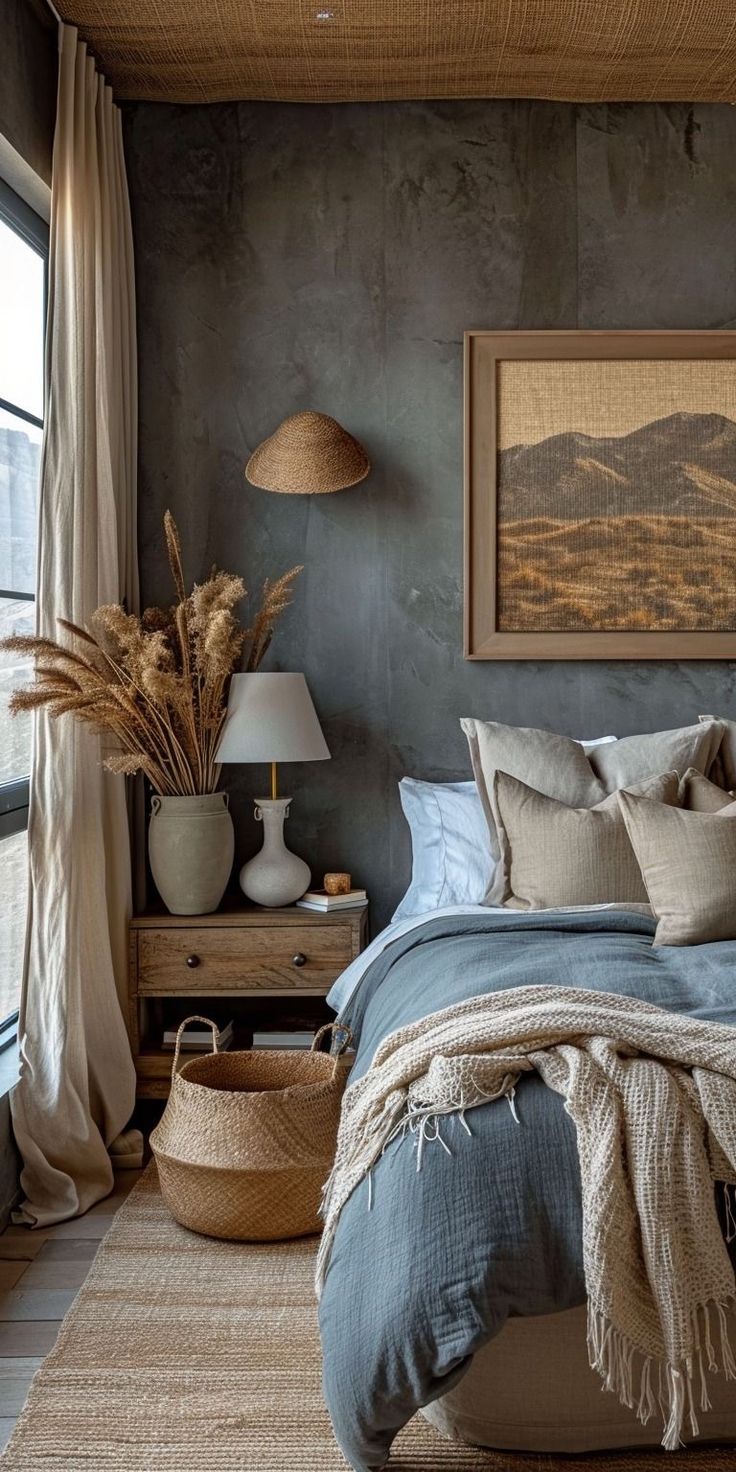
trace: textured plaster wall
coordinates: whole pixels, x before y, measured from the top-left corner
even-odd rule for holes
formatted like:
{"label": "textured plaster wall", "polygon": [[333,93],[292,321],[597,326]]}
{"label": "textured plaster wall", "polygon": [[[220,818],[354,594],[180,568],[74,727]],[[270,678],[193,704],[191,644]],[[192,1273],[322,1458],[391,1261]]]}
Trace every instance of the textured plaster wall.
{"label": "textured plaster wall", "polygon": [[56,26],[45,0],[0,0],[0,133],[25,160],[46,184],[50,183],[52,150],[56,107],[57,55]]}
{"label": "textured plaster wall", "polygon": [[10,1097],[7,1093],[0,1098],[0,1231],[4,1230],[9,1221],[11,1212],[18,1199],[19,1191],[19,1157],[14,1142],[10,1112]]}
{"label": "textured plaster wall", "polygon": [[[458,717],[467,713],[585,736],[662,728],[694,720],[702,710],[736,714],[735,667],[721,663],[464,663],[461,652],[462,333],[465,328],[736,328],[736,109],[725,106],[647,105],[588,106],[476,101],[321,107],[246,104],[203,107],[125,106],[125,134],[136,241],[141,375],[140,526],[144,596],[150,601],[167,595],[159,521],[169,505],[180,522],[190,575],[202,574],[212,561],[242,572],[251,584],[300,560],[306,564],[295,605],[280,627],[269,667],[305,670],[334,756],[332,762],[283,771],[295,801],[288,833],[315,869],[347,867],[372,891],[375,924],[385,921],[408,878],[409,849],[395,785],[401,773],[446,780],[470,774]],[[364,442],[375,464],[371,479],[348,493],[316,499],[272,496],[246,485],[242,470],[250,452],[287,414],[309,406],[334,414]],[[249,801],[266,776],[243,767],[230,773],[241,858],[259,845]]]}

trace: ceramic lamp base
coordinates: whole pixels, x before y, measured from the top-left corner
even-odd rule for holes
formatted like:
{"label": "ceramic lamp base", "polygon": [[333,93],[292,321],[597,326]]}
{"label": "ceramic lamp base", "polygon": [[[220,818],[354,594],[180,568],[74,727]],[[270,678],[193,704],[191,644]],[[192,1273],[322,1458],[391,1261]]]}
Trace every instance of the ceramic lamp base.
{"label": "ceramic lamp base", "polygon": [[240,886],[247,898],[263,907],[275,908],[291,904],[299,898],[309,886],[311,878],[310,870],[305,862],[286,848],[283,833],[284,820],[288,816],[291,798],[284,797],[273,799],[257,798],[255,804],[255,818],[264,825],[264,845],[257,855],[244,865],[240,873]]}

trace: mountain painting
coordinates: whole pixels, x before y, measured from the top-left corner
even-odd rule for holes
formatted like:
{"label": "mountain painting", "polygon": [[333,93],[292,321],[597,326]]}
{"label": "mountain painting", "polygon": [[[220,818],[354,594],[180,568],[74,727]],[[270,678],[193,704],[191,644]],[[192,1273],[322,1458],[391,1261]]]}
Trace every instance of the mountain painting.
{"label": "mountain painting", "polygon": [[[497,626],[500,632],[729,631],[736,629],[736,405],[733,418],[721,412],[671,412],[620,433],[594,434],[571,429],[497,450]],[[607,404],[606,425],[614,416]]]}

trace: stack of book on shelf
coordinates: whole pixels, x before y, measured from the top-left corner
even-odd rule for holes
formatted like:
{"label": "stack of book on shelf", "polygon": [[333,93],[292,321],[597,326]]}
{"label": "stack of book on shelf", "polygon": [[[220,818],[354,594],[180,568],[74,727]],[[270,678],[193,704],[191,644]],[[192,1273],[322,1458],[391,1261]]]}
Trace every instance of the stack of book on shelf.
{"label": "stack of book on shelf", "polygon": [[305,1030],[283,1031],[267,1030],[269,1031],[253,1031],[253,1049],[310,1049],[314,1040],[315,1030]]}
{"label": "stack of book on shelf", "polygon": [[[181,1053],[192,1052],[196,1053],[209,1052],[213,1051],[213,1036],[211,1028],[200,1028],[190,1027],[182,1034],[181,1047]],[[217,1051],[224,1051],[231,1046],[233,1039],[233,1023],[231,1019],[217,1034]],[[162,1045],[164,1051],[173,1051],[176,1044],[177,1028],[169,1028],[164,1031]]]}
{"label": "stack of book on shelf", "polygon": [[327,894],[324,889],[308,890],[297,902],[297,907],[307,910],[329,913],[350,909],[356,909],[365,907],[367,903],[367,895],[365,889],[353,889],[346,893],[334,895]]}

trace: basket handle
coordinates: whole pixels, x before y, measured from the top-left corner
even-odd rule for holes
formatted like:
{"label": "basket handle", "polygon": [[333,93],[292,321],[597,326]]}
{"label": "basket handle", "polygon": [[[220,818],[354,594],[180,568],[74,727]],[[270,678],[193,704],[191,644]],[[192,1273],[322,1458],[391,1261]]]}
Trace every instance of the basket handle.
{"label": "basket handle", "polygon": [[195,1014],[186,1018],[178,1028],[175,1046],[171,1077],[173,1082],[178,1066],[182,1036],[184,1031],[191,1022],[202,1022],[211,1028],[213,1036],[213,1053],[218,1053],[217,1040],[219,1030],[217,1024],[210,1019],[200,1015]]}
{"label": "basket handle", "polygon": [[314,1036],[311,1051],[315,1052],[319,1050],[320,1044],[323,1038],[329,1031],[333,1036],[333,1047],[337,1037],[337,1045],[331,1053],[335,1061],[335,1074],[337,1071],[340,1057],[342,1053],[352,1042],[352,1030],[345,1024],[336,1022],[323,1025]]}

